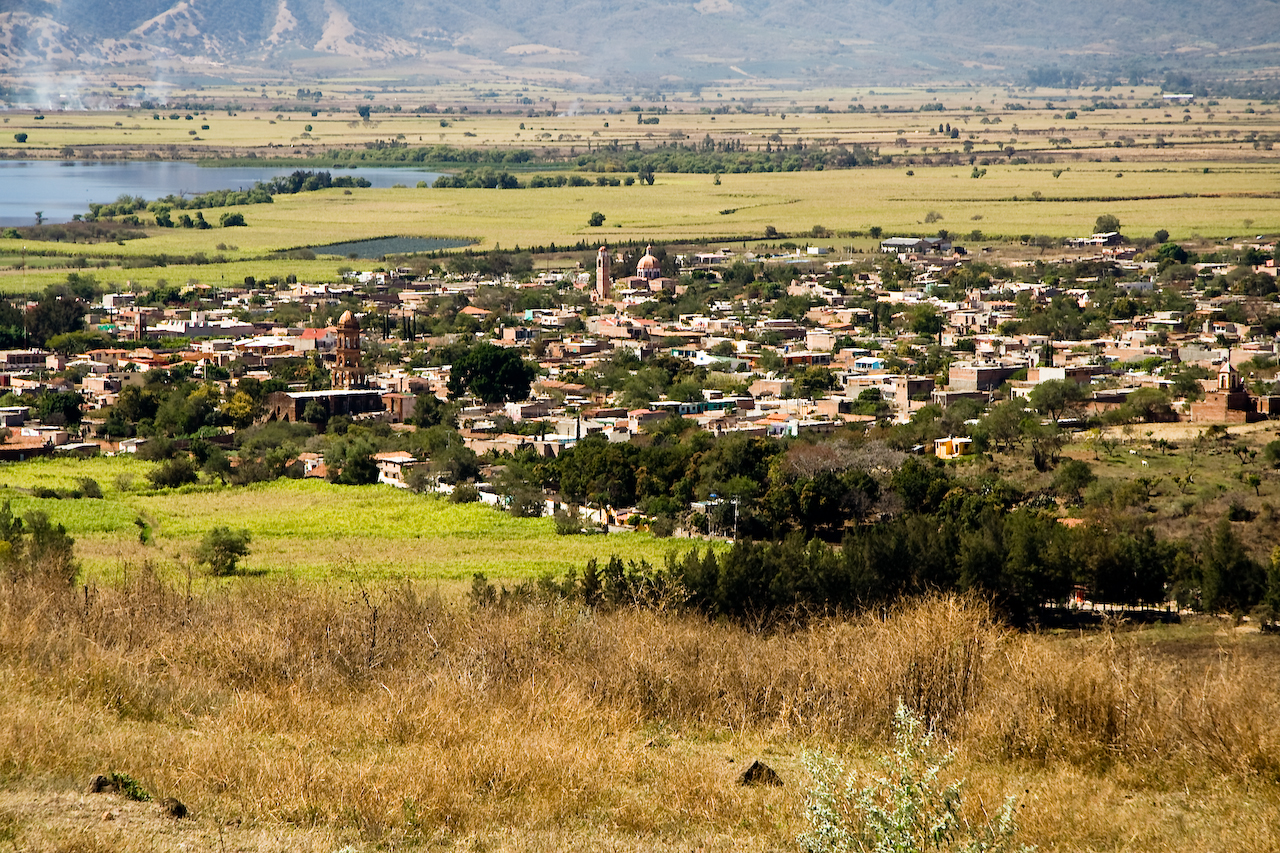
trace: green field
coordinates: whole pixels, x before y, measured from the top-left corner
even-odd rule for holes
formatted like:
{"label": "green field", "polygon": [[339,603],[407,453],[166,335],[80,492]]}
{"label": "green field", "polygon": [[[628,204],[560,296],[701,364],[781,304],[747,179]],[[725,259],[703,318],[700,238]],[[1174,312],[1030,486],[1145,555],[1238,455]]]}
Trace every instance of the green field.
{"label": "green field", "polygon": [[[122,256],[223,254],[231,264],[103,271],[103,280],[222,283],[291,272],[331,277],[345,258],[308,268],[299,262],[246,260],[297,247],[393,235],[477,238],[479,248],[649,240],[687,240],[760,236],[769,224],[786,234],[805,235],[817,224],[835,231],[865,230],[877,225],[889,233],[932,233],[943,227],[973,247],[1039,233],[1056,237],[1088,235],[1100,213],[1114,213],[1130,236],[1148,236],[1163,227],[1176,239],[1215,238],[1280,230],[1280,163],[1235,164],[1189,163],[1144,164],[1136,169],[1104,163],[1077,162],[1065,165],[990,166],[982,179],[972,179],[970,167],[880,168],[835,171],[723,175],[718,186],[710,174],[660,174],[653,186],[556,188],[515,190],[357,189],[348,194],[339,189],[277,197],[274,204],[243,207],[248,228],[154,229],[148,238],[108,247]],[[99,257],[107,247],[0,239],[0,249],[14,258],[24,248]],[[59,271],[8,270],[0,272],[0,290],[32,289],[66,276]],[[593,210],[607,216],[603,228],[586,225]],[[925,223],[930,212],[942,217]]]}
{"label": "green field", "polygon": [[[458,581],[481,571],[494,578],[525,578],[582,567],[591,558],[606,560],[613,554],[659,565],[672,549],[684,551],[694,543],[677,539],[661,540],[640,532],[603,536],[559,536],[551,519],[518,519],[480,504],[457,505],[385,486],[344,487],[313,480],[284,480],[247,487],[195,486],[173,491],[149,491],[144,478],[152,463],[119,457],[90,459],[52,459],[0,465],[0,499],[11,501],[15,515],[39,509],[77,538],[77,555],[89,571],[100,573],[147,559],[172,568],[186,563],[202,536],[215,525],[248,529],[253,536],[251,556],[242,563],[245,571],[322,578],[337,574]],[[72,489],[80,476],[99,481],[105,500],[37,499],[21,490],[35,488]],[[150,544],[141,544],[139,519],[150,528]]]}

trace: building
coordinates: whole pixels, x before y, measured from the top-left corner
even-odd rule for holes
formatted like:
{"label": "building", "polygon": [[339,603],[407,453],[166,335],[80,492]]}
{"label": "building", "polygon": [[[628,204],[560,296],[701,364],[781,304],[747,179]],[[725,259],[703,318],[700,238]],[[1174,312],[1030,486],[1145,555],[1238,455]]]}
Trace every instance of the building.
{"label": "building", "polygon": [[[276,392],[268,395],[265,402],[264,421],[280,420],[292,422],[314,422],[322,417],[324,421],[336,416],[352,416],[385,411],[381,392],[373,389],[336,389],[324,391]],[[313,402],[321,409],[317,410],[313,408],[312,417],[307,417],[307,406]]]}
{"label": "building", "polygon": [[939,438],[934,441],[934,453],[937,458],[947,460],[971,454],[973,442],[971,438],[950,436],[946,438]]}
{"label": "building", "polygon": [[336,327],[335,364],[333,371],[333,389],[346,390],[361,388],[365,386],[365,375],[361,359],[360,324],[349,309],[342,314]]}
{"label": "building", "polygon": [[412,454],[402,451],[395,451],[374,454],[373,458],[378,468],[379,473],[378,482],[400,488],[408,488],[406,474],[419,462]]}
{"label": "building", "polygon": [[1267,419],[1267,414],[1259,411],[1256,401],[1244,388],[1238,371],[1232,366],[1228,356],[1218,371],[1216,389],[1206,392],[1204,401],[1191,403],[1191,423],[1249,423]]}
{"label": "building", "polygon": [[596,286],[594,296],[597,301],[610,301],[612,294],[612,283],[610,267],[610,254],[607,245],[602,245],[598,250],[596,264]]}
{"label": "building", "polygon": [[675,289],[677,282],[673,279],[663,276],[661,270],[661,264],[653,254],[652,245],[646,247],[646,253],[638,260],[635,275],[628,277],[624,280],[626,288],[632,290],[647,290],[651,292],[659,292]]}

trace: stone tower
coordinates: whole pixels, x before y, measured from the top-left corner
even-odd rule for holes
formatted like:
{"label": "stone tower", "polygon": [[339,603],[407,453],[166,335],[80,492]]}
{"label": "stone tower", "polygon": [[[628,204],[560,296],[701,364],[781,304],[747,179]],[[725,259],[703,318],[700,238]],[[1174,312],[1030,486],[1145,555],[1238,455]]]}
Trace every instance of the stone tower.
{"label": "stone tower", "polygon": [[334,389],[350,389],[363,387],[365,380],[361,359],[360,324],[349,310],[342,314],[336,328],[336,356],[332,384]]}
{"label": "stone tower", "polygon": [[597,276],[595,296],[597,301],[608,301],[611,297],[610,253],[606,244],[599,248],[597,255]]}

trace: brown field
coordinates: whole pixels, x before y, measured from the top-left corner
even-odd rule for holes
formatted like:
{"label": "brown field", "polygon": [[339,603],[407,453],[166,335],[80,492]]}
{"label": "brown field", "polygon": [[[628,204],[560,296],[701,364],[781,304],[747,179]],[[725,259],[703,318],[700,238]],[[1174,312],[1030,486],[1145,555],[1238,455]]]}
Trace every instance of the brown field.
{"label": "brown field", "polygon": [[[1012,635],[975,603],[945,598],[904,606],[883,618],[836,619],[768,635],[677,613],[584,611],[563,603],[484,611],[442,602],[409,585],[304,587],[290,582],[244,580],[204,594],[164,586],[142,567],[117,586],[65,589],[25,580],[0,586],[0,768],[10,793],[0,799],[0,829],[19,849],[132,851],[192,846],[242,850],[311,849],[636,850],[791,850],[804,821],[802,751],[817,748],[844,755],[858,774],[875,769],[898,698],[929,719],[959,752],[954,771],[968,779],[967,811],[979,818],[1009,795],[1018,796],[1019,839],[1045,850],[1275,849],[1280,843],[1280,738],[1272,724],[1280,704],[1274,680],[1275,640],[1204,625],[1082,637]],[[156,806],[78,793],[91,773],[126,772],[157,797],[176,796],[192,810],[187,821],[160,818]],[[741,788],[735,777],[758,757],[782,774],[783,788]]]}

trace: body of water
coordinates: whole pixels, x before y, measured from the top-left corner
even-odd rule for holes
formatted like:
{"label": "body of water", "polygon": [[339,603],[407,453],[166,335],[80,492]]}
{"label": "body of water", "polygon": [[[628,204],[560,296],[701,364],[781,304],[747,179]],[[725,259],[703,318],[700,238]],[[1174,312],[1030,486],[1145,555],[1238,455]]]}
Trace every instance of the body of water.
{"label": "body of water", "polygon": [[[0,228],[36,225],[36,211],[42,212],[45,222],[60,223],[71,221],[73,215],[88,213],[90,203],[111,203],[121,195],[142,196],[149,201],[172,194],[195,194],[224,189],[249,189],[257,182],[292,173],[300,168],[316,171],[327,170],[321,167],[202,167],[192,162],[170,161],[77,161],[0,160]],[[375,187],[390,187],[398,183],[413,187],[420,181],[432,184],[440,173],[390,167],[363,167],[354,169],[328,169],[332,174],[366,178]]]}
{"label": "body of water", "polygon": [[372,239],[308,247],[318,255],[356,256],[361,259],[379,259],[389,254],[405,254],[430,252],[473,245],[470,240],[450,238],[390,237]]}

